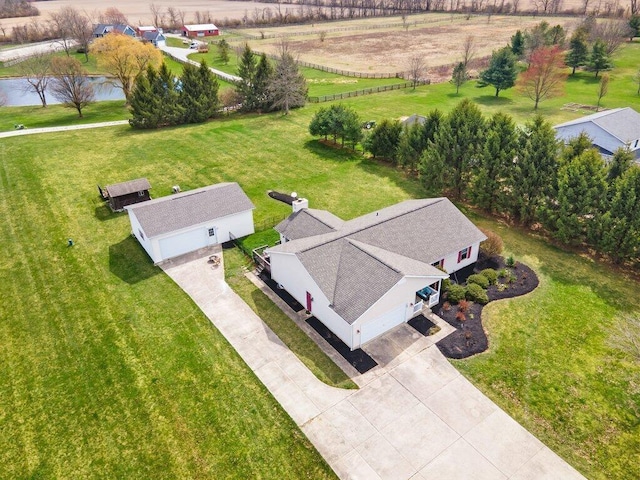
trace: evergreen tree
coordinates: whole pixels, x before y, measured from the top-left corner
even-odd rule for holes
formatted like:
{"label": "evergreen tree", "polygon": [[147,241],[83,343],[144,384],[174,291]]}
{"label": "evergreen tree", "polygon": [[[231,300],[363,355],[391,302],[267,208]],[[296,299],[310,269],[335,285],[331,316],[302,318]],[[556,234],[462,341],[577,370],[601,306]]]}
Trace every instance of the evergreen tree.
{"label": "evergreen tree", "polygon": [[607,186],[605,165],[600,154],[595,149],[588,149],[561,167],[558,174],[557,210],[553,212],[551,225],[548,225],[553,232],[555,237],[566,244],[579,245],[587,242],[596,243],[602,214],[606,205]]}
{"label": "evergreen tree", "polygon": [[[323,136],[326,141],[329,135],[333,133],[331,129],[331,113],[329,109],[322,106],[315,114],[312,119],[309,125],[309,133],[314,136]],[[334,143],[336,142],[336,138],[334,136]]]}
{"label": "evergreen tree", "polygon": [[272,109],[272,99],[269,92],[269,86],[273,76],[274,70],[266,55],[263,53],[261,56],[257,66],[253,87],[253,96],[255,99],[254,109],[264,112],[268,111]]}
{"label": "evergreen tree", "polygon": [[607,52],[607,46],[602,40],[598,39],[593,45],[588,64],[590,70],[595,72],[596,79],[601,71],[612,69],[612,65],[609,54]]}
{"label": "evergreen tree", "polygon": [[218,96],[218,91],[219,85],[216,78],[203,60],[198,68],[190,64],[185,64],[181,80],[181,89],[179,102],[183,109],[183,123],[198,123],[203,122],[215,116],[219,105]]}
{"label": "evergreen tree", "polygon": [[423,126],[423,133],[422,133],[425,149],[429,141],[433,141],[436,133],[444,120],[444,115],[439,109],[435,109],[430,111],[426,118],[425,122]]}
{"label": "evergreen tree", "polygon": [[496,98],[500,91],[506,89],[513,87],[517,76],[516,59],[509,47],[505,47],[493,52],[489,66],[486,70],[482,71],[480,75],[480,86],[492,85],[496,90]]}
{"label": "evergreen tree", "polygon": [[601,235],[599,241],[600,250],[610,256],[615,262],[620,263],[627,261],[638,262],[640,255],[640,167],[633,165],[614,183],[612,199],[608,210],[603,216],[601,223]]}
{"label": "evergreen tree", "polygon": [[627,148],[620,147],[616,150],[608,166],[608,173],[607,178],[610,184],[612,184],[626,172],[634,163],[634,154]]}
{"label": "evergreen tree", "polygon": [[559,167],[569,163],[569,162],[578,157],[587,150],[594,149],[592,140],[585,132],[581,132],[578,136],[570,138],[566,145],[562,149],[559,160]]}
{"label": "evergreen tree", "polygon": [[278,60],[276,67],[269,83],[268,92],[273,108],[283,110],[287,115],[290,109],[303,106],[306,102],[308,89],[305,78],[299,70],[296,62],[291,54],[287,51],[283,50]]}
{"label": "evergreen tree", "polygon": [[640,35],[640,14],[636,13],[637,14],[632,15],[629,21],[629,25],[630,29],[629,31],[630,41],[633,41],[634,36],[635,37],[639,37]]}
{"label": "evergreen tree", "polygon": [[327,108],[321,108],[314,116],[309,126],[309,130],[312,135],[324,136],[326,140],[330,134],[335,144],[340,137],[342,146],[346,143],[351,144],[353,148],[362,138],[361,120],[355,110],[340,104],[338,105],[334,104]]}
{"label": "evergreen tree", "polygon": [[469,195],[474,204],[490,213],[501,210],[501,202],[503,195],[505,179],[510,168],[512,168],[517,149],[517,140],[516,127],[511,116],[498,112],[492,116],[488,123],[486,138],[479,160],[479,164],[475,175],[470,187]]}
{"label": "evergreen tree", "polygon": [[423,152],[427,145],[426,142],[424,125],[419,123],[415,123],[408,128],[404,128],[400,137],[397,154],[397,163],[402,166],[411,170],[416,168]]}
{"label": "evergreen tree", "polygon": [[513,54],[516,58],[520,58],[524,55],[525,45],[525,41],[524,36],[521,31],[522,30],[517,30],[515,34],[511,38],[511,50]]}
{"label": "evergreen tree", "polygon": [[159,112],[161,108],[160,100],[156,96],[151,87],[150,80],[154,82],[157,73],[153,66],[149,66],[145,74],[141,75],[134,87],[130,97],[130,110],[132,117],[129,122],[132,127],[144,129],[157,128],[159,123]]}
{"label": "evergreen tree", "polygon": [[225,39],[221,39],[218,43],[217,45],[218,53],[218,59],[226,66],[229,62],[229,53],[230,47],[228,43]]}
{"label": "evergreen tree", "polygon": [[399,121],[395,120],[383,119],[374,129],[365,141],[365,149],[371,153],[375,158],[383,158],[395,163],[397,160],[396,156],[402,130],[402,127]]}
{"label": "evergreen tree", "polygon": [[247,43],[245,47],[239,60],[237,73],[241,80],[236,84],[236,90],[242,99],[242,109],[246,111],[252,111],[256,104],[253,86],[257,68],[256,60],[252,50]]}
{"label": "evergreen tree", "polygon": [[157,75],[154,79],[150,81],[151,88],[159,102],[161,106],[158,115],[158,126],[164,126],[175,125],[181,123],[182,109],[178,102],[179,96],[175,78],[164,61],[160,67]]}
{"label": "evergreen tree", "polygon": [[[471,170],[481,151],[485,132],[485,122],[480,111],[476,105],[466,98],[458,104],[449,114],[440,126],[421,161],[421,176],[426,187],[433,190],[443,187],[451,191],[454,196],[459,199],[463,197],[471,175]],[[437,167],[442,167],[442,171],[433,171]]]}
{"label": "evergreen tree", "polygon": [[584,29],[578,28],[571,37],[569,45],[569,50],[565,58],[566,65],[572,68],[572,75],[574,75],[577,68],[586,65],[589,58],[588,43],[588,36]]}
{"label": "evergreen tree", "polygon": [[509,194],[507,201],[507,205],[513,216],[526,226],[530,225],[537,220],[540,210],[554,191],[555,181],[557,174],[557,167],[558,145],[553,127],[539,115],[521,131],[518,148],[518,153],[514,161],[514,165],[509,176],[507,190]]}
{"label": "evergreen tree", "polygon": [[468,80],[468,76],[466,68],[463,62],[459,62],[454,68],[452,75],[451,83],[453,83],[456,87],[456,94],[458,94],[460,86],[464,84]]}

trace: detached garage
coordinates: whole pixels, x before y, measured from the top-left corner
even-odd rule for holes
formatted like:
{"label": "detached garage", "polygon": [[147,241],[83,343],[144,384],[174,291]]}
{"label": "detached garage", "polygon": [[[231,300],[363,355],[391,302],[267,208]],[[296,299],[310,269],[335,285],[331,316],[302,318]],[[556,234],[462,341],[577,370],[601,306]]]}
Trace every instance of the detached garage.
{"label": "detached garage", "polygon": [[155,264],[205,247],[229,241],[233,237],[238,238],[254,233],[253,211],[255,207],[237,183],[221,183],[149,201],[144,203],[126,207],[131,224],[132,232],[149,255]]}

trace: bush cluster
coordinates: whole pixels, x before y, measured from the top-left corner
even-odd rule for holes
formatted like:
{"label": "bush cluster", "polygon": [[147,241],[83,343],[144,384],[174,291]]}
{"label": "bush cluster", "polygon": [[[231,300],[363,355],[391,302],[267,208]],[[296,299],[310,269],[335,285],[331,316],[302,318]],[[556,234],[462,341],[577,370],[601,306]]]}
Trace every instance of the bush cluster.
{"label": "bush cluster", "polygon": [[457,303],[461,300],[465,299],[466,294],[465,287],[456,284],[452,284],[448,287],[447,291],[447,298],[449,302],[453,303]]}
{"label": "bush cluster", "polygon": [[488,281],[490,285],[495,285],[497,282],[498,277],[498,273],[495,269],[488,268],[481,271],[480,274],[485,277]]}
{"label": "bush cluster", "polygon": [[488,278],[481,274],[473,274],[468,277],[467,282],[468,285],[475,284],[479,285],[480,287],[484,289],[488,288],[488,287],[490,283],[488,279]]}
{"label": "bush cluster", "polygon": [[465,290],[465,295],[467,299],[484,305],[489,302],[488,296],[486,290],[479,285],[474,283],[470,283],[472,284],[468,284]]}

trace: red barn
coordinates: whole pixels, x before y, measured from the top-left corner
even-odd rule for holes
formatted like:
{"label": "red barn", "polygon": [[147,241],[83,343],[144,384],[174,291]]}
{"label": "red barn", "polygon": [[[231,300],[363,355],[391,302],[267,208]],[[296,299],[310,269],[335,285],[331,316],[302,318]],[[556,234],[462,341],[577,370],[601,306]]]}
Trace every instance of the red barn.
{"label": "red barn", "polygon": [[182,28],[182,36],[191,38],[195,37],[199,37],[216,36],[220,34],[218,27],[213,24],[198,24],[196,25],[184,25]]}

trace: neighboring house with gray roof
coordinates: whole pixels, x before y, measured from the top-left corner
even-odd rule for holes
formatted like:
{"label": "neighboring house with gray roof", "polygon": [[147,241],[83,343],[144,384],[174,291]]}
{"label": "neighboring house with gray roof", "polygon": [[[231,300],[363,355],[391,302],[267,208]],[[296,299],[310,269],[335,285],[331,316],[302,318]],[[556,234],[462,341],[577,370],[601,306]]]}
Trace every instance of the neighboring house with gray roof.
{"label": "neighboring house with gray roof", "polygon": [[254,233],[253,213],[254,205],[236,182],[217,184],[156,199],[144,203],[126,207],[129,214],[132,232],[152,259],[156,263],[209,246],[229,241],[233,237],[238,238]]}
{"label": "neighboring house with gray roof", "polygon": [[389,330],[421,313],[424,307],[430,307],[438,303],[441,281],[457,270],[471,265],[477,261],[480,242],[486,239],[485,235],[445,197],[406,201],[345,222],[329,212],[305,208],[295,212],[275,227],[281,236],[281,244],[267,250],[272,278],[310,311],[348,346],[355,349]]}
{"label": "neighboring house with gray roof", "polygon": [[135,29],[128,25],[120,24],[104,24],[100,23],[95,25],[92,34],[93,38],[102,38],[107,34],[112,32],[127,35],[131,37],[136,37],[136,33]]}
{"label": "neighboring house with gray roof", "polygon": [[610,157],[619,148],[629,148],[637,160],[640,159],[640,114],[631,108],[625,107],[599,112],[579,119],[563,123],[555,126],[556,136],[566,142],[584,132],[590,137],[594,146],[606,157]]}

